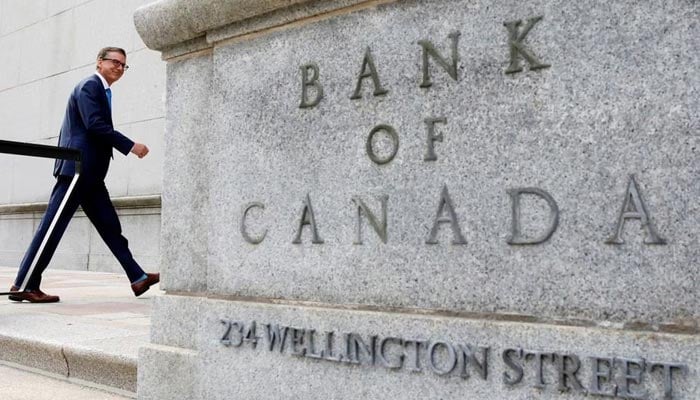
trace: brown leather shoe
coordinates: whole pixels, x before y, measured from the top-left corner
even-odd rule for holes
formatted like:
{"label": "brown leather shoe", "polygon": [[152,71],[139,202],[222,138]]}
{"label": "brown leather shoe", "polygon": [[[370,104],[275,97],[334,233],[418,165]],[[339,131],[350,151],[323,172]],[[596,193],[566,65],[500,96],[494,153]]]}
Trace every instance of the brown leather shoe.
{"label": "brown leather shoe", "polygon": [[[31,303],[48,303],[59,302],[60,298],[57,296],[47,294],[38,289],[36,290],[26,290],[9,296],[9,300],[18,302],[27,301]],[[11,291],[15,292],[19,290],[19,288],[13,285],[10,290]]]}
{"label": "brown leather shoe", "polygon": [[132,284],[131,287],[136,297],[137,297],[146,292],[153,285],[159,282],[159,273],[147,273],[147,278],[141,281]]}

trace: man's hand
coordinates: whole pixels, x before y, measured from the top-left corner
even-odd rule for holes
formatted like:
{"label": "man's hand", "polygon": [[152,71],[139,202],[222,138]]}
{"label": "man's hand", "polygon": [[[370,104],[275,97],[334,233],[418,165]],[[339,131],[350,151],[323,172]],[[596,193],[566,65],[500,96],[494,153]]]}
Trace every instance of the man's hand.
{"label": "man's hand", "polygon": [[144,157],[148,154],[149,150],[147,146],[143,144],[139,143],[135,143],[131,150],[131,153],[133,153],[140,158]]}

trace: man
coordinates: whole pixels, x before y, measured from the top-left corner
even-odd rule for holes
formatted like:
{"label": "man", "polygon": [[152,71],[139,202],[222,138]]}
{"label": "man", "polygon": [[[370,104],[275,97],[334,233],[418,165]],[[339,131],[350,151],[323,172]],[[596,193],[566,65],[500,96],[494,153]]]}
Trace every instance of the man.
{"label": "man", "polygon": [[[76,174],[75,161],[57,160],[54,170],[56,181],[49,201],[47,210],[21,263],[12,291],[19,291],[33,263],[35,267],[28,279],[24,290],[9,296],[10,300],[37,303],[59,302],[59,297],[46,294],[40,290],[41,277],[79,204],[91,222],[124,269],[131,283],[131,287],[135,295],[139,296],[159,281],[159,274],[145,273],[136,262],[128,248],[128,241],[122,236],[120,223],[104,182],[112,155],[113,148],[126,155],[130,152],[143,159],[150,150],[143,144],[134,142],[114,129],[111,114],[111,85],[122,77],[127,68],[125,50],[115,47],[106,47],[98,52],[95,74],[83,79],[73,90],[69,98],[59,137],[59,146],[81,150],[81,171],[73,190],[69,190],[72,179]],[[42,253],[34,260],[55,216],[57,216],[55,224],[45,241]],[[61,204],[66,193],[70,193],[64,204]]]}

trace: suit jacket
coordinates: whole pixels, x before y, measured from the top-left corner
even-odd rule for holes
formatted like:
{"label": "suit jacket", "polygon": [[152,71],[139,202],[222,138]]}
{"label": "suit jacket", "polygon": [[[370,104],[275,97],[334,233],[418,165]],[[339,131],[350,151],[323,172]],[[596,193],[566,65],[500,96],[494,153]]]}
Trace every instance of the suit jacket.
{"label": "suit jacket", "polygon": [[[93,74],[76,85],[69,98],[59,137],[59,146],[81,150],[82,156],[81,167],[81,177],[86,180],[104,180],[108,170],[113,147],[126,156],[134,145],[133,141],[114,129],[111,115],[111,111],[104,87],[99,77]],[[67,160],[57,160],[54,169],[54,175],[75,176],[75,162]]]}

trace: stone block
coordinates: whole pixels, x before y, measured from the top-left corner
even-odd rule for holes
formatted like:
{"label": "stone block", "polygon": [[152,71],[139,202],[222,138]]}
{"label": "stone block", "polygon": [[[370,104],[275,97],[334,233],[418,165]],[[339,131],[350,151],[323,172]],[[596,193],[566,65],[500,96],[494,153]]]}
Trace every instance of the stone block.
{"label": "stone block", "polygon": [[211,92],[211,55],[204,55],[168,65],[168,75],[178,78],[170,80],[166,91],[168,108],[166,122],[165,151],[166,157],[163,164],[163,204],[161,249],[164,268],[161,285],[166,290],[187,290],[196,291],[203,290],[206,285],[208,212],[208,178],[207,157],[202,157],[202,149],[208,149],[208,135],[211,128],[210,102]]}
{"label": "stone block", "polygon": [[[348,399],[368,398],[443,399],[475,398],[512,399],[540,398],[581,400],[616,393],[617,398],[672,399],[691,399],[700,389],[698,376],[699,354],[688,350],[699,347],[697,336],[626,331],[608,328],[561,326],[513,321],[489,321],[443,315],[424,315],[348,310],[216,300],[208,300],[189,317],[203,320],[197,331],[200,366],[189,374],[174,374],[201,385],[203,399],[218,399],[254,395],[260,399],[278,399],[280,393],[294,393],[294,397]],[[145,374],[161,372],[174,351],[170,349],[145,365],[142,351],[140,361]],[[179,300],[160,310],[181,316]],[[153,379],[139,384],[139,392],[143,386],[155,386]]]}
{"label": "stone block", "polygon": [[141,349],[139,356],[138,387],[137,398],[143,400],[171,398],[179,398],[191,400],[199,400],[204,399],[200,394],[200,385],[195,378],[199,376],[201,370],[198,355],[195,351],[163,346],[149,345]]}
{"label": "stone block", "polygon": [[166,376],[166,364],[190,386],[190,398],[223,399],[235,397],[329,399],[587,399],[595,397],[691,400],[700,394],[700,301],[696,276],[698,209],[696,132],[700,122],[692,106],[698,103],[696,11],[688,2],[674,1],[663,6],[628,2],[579,4],[556,1],[480,3],[461,0],[262,2],[257,14],[238,9],[247,1],[208,1],[186,10],[175,0],[155,3],[138,10],[134,19],[146,45],[163,50],[168,66],[162,228],[163,284],[168,293],[155,302],[151,338],[154,348],[144,353],[139,391],[154,399],[173,398],[172,392],[153,384]]}
{"label": "stone block", "polygon": [[[697,102],[697,93],[685,88],[697,86],[690,39],[698,29],[683,2],[663,10],[651,5],[635,9],[636,20],[628,21],[629,4],[614,3],[591,8],[547,2],[528,4],[514,2],[481,8],[459,1],[390,4],[214,47],[211,130],[207,133],[209,198],[208,290],[216,294],[348,304],[544,316],[551,318],[678,324],[697,321],[700,312],[693,266],[700,257],[687,233],[696,231],[697,221],[685,211],[700,193],[690,182],[697,171],[693,127],[699,124],[687,105]],[[624,201],[630,194],[631,174],[657,236],[638,220],[625,220],[621,245],[607,242],[616,235]],[[396,131],[396,156],[388,163],[373,162],[366,149],[372,130],[387,124]],[[317,106],[302,109],[302,67],[316,63],[324,96]],[[527,48],[541,60],[540,64],[509,53],[509,20],[528,25]],[[558,225],[549,239],[535,245],[508,243],[514,233],[513,196],[524,198],[520,210],[521,239],[535,241],[555,224],[548,217],[557,204]],[[384,244],[364,215],[358,220],[357,196],[380,221],[380,196],[387,196],[387,238]],[[384,95],[373,95],[373,79],[364,79],[357,100],[352,98],[369,47]],[[423,47],[428,41],[447,62],[457,53],[455,79],[426,52],[427,70],[423,71]],[[268,232],[261,243],[253,245],[240,234],[244,207],[259,202],[245,223],[254,238]],[[379,158],[389,158],[393,143],[384,129],[372,143]],[[315,241],[308,223],[298,236],[307,197],[312,207],[319,238]],[[512,191],[533,187],[552,195],[516,194]],[[172,174],[170,185],[187,185],[187,176]],[[511,61],[524,67],[521,72],[508,73]],[[187,79],[171,73],[169,87]],[[177,114],[168,114],[170,127],[179,124]],[[362,244],[356,244],[358,224],[362,224]],[[316,95],[309,83],[307,104]]]}
{"label": "stone block", "polygon": [[202,338],[192,332],[201,331],[202,318],[201,317],[202,307],[206,305],[204,299],[186,296],[167,295],[163,296],[158,296],[154,298],[151,322],[151,338],[150,342],[156,345],[165,345],[185,349],[189,349],[194,350],[199,348],[197,341]]}

